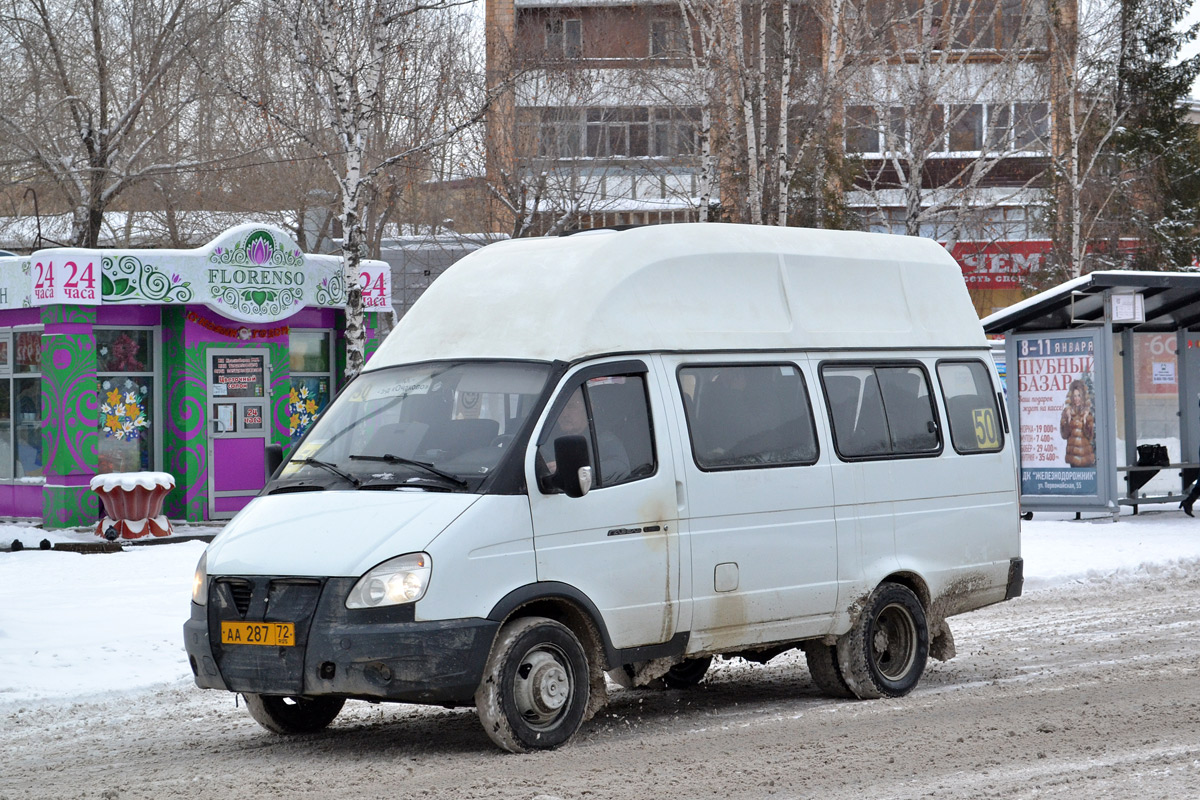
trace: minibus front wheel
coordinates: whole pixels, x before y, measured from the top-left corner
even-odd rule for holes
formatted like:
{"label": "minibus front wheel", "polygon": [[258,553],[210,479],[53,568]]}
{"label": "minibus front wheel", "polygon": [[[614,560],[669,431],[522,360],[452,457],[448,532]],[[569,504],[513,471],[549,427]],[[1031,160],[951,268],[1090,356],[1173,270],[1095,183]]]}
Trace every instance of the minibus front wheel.
{"label": "minibus front wheel", "polygon": [[582,724],[590,696],[589,673],[586,653],[575,634],[562,623],[543,617],[527,617],[513,620],[501,628],[488,659],[475,699],[480,720],[489,738],[502,749],[517,753],[552,749],[568,741]]}
{"label": "minibus front wheel", "polygon": [[922,675],[928,658],[929,642],[925,611],[916,595],[907,587],[897,583],[886,582],[879,585],[868,597],[851,630],[839,638],[837,645],[837,657],[842,676],[850,690],[860,699],[904,696],[914,688]]}
{"label": "minibus front wheel", "polygon": [[254,720],[267,730],[281,734],[300,734],[317,732],[328,726],[340,712],[345,702],[344,698],[328,697],[290,697],[244,693],[247,709]]}

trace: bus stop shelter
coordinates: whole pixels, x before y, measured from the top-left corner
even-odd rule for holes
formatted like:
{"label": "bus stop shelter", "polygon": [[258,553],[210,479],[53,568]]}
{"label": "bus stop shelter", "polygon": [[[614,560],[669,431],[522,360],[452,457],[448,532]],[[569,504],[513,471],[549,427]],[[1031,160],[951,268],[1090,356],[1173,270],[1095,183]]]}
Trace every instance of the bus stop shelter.
{"label": "bus stop shelter", "polygon": [[1121,506],[1178,503],[1200,470],[1200,273],[1108,271],[1091,273],[1034,296],[981,320],[987,334],[1005,336],[1007,406],[1019,444],[1022,512],[1049,511],[1106,512],[1118,517]]}

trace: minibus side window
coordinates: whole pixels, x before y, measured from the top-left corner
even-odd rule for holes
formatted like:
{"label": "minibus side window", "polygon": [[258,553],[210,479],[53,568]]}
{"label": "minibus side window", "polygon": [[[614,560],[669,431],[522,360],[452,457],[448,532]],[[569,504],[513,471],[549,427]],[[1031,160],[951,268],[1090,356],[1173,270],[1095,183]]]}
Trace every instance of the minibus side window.
{"label": "minibus side window", "polygon": [[835,446],[841,455],[847,457],[860,457],[891,454],[890,440],[878,382],[872,368],[856,368],[841,367],[822,369],[822,378],[832,417]]}
{"label": "minibus side window", "polygon": [[681,367],[678,374],[695,462],[703,470],[802,465],[816,463],[818,452],[812,411],[802,374],[793,364],[734,365]]}
{"label": "minibus side window", "polygon": [[603,488],[623,484],[653,475],[656,471],[656,458],[644,377],[640,375],[594,377],[575,389],[553,423],[546,427],[538,444],[537,471],[544,475],[553,475],[555,471],[554,441],[562,435],[583,435],[588,441],[590,459],[594,467],[594,488]]}
{"label": "minibus side window", "polygon": [[823,365],[821,376],[830,411],[835,447],[842,458],[863,458],[931,455],[941,451],[938,429],[928,378],[920,366],[904,364],[873,364],[869,365]]}
{"label": "minibus side window", "polygon": [[891,439],[892,453],[918,453],[936,451],[939,446],[937,430],[931,395],[923,370],[918,367],[897,367],[877,368],[876,373],[882,393]]}
{"label": "minibus side window", "polygon": [[937,369],[949,424],[952,444],[958,453],[966,454],[999,451],[1003,448],[1003,433],[998,409],[988,370],[982,362],[939,362]]}

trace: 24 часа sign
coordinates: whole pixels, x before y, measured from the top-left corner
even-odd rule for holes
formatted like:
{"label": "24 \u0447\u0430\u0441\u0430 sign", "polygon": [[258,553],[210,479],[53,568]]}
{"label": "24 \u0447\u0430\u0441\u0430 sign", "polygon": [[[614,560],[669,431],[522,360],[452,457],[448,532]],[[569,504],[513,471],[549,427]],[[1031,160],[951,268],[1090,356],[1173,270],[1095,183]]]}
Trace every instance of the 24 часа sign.
{"label": "24 \u0447\u0430\u0441\u0430 sign", "polygon": [[[0,281],[0,307],[8,308],[51,305],[94,305],[107,304],[156,305],[203,303],[222,316],[246,322],[268,323],[286,318],[305,307],[341,308],[345,305],[348,290],[340,256],[304,254],[282,230],[258,225],[245,225],[232,228],[204,247],[188,250],[89,250],[69,247],[38,251],[20,263],[21,269],[8,271]],[[384,261],[363,261],[356,276],[363,290],[364,310],[387,310],[391,302],[391,273]]]}

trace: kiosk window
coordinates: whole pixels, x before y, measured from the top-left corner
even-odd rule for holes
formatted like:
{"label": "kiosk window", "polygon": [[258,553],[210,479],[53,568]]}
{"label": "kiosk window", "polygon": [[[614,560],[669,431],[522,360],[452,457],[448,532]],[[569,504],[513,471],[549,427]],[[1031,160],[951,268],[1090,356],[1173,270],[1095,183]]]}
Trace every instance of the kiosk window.
{"label": "kiosk window", "polygon": [[987,368],[980,362],[942,362],[937,368],[948,419],[952,443],[956,451],[963,454],[997,451],[1003,448],[1003,436],[996,398]]}
{"label": "kiosk window", "polygon": [[328,406],[331,398],[333,383],[333,369],[331,355],[331,332],[326,330],[308,330],[292,328],[289,338],[290,387],[287,411],[290,436],[295,439],[303,435]]}
{"label": "kiosk window", "polygon": [[707,470],[809,464],[816,462],[818,454],[812,411],[803,377],[795,365],[741,365],[685,367],[678,371],[694,458],[699,468]]}
{"label": "kiosk window", "polygon": [[43,475],[43,449],[41,372],[41,328],[12,331],[0,337],[0,480],[39,478]]}
{"label": "kiosk window", "polygon": [[157,422],[155,364],[155,330],[128,328],[117,329],[95,328],[98,379],[100,392],[100,433],[96,448],[100,472],[135,472],[155,469],[155,442]]}

